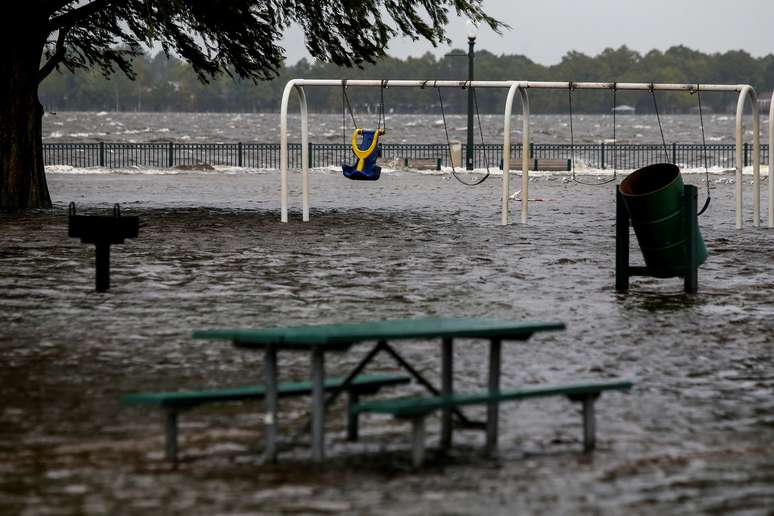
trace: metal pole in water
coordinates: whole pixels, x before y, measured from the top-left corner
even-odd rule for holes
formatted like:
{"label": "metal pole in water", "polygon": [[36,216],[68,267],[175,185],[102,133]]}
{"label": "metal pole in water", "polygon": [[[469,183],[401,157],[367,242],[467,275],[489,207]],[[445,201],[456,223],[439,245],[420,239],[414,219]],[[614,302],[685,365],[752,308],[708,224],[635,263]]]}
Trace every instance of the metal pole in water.
{"label": "metal pole in water", "polygon": [[615,186],[616,196],[616,271],[615,275],[616,279],[616,290],[623,293],[629,289],[629,216],[624,203],[623,197],[619,190],[618,186]]}
{"label": "metal pole in water", "polygon": [[769,115],[769,145],[768,150],[769,154],[768,161],[768,224],[769,228],[774,228],[774,145],[774,93],[772,93]]}
{"label": "metal pole in water", "polygon": [[521,97],[523,122],[522,133],[522,172],[521,197],[522,201],[521,205],[521,223],[526,224],[528,219],[529,193],[529,168],[530,162],[528,153],[530,146],[529,120],[530,110],[528,93],[526,88],[520,86],[519,91]]}
{"label": "metal pole in water", "polygon": [[101,241],[96,243],[96,292],[104,292],[110,289],[110,242]]}
{"label": "metal pole in water", "polygon": [[309,144],[308,121],[308,108],[305,93],[303,87],[299,86],[296,89],[298,95],[301,112],[302,154],[302,221],[306,222],[309,221],[309,187]]}
{"label": "metal pole in water", "polygon": [[514,84],[510,86],[506,99],[504,118],[503,144],[502,155],[503,169],[501,209],[501,224],[506,226],[509,222],[509,196],[510,194],[509,187],[511,141],[511,123],[510,119],[512,112],[512,106],[515,93],[518,87]]}
{"label": "metal pole in water", "polygon": [[750,88],[750,98],[753,110],[753,227],[760,227],[760,134],[760,110],[758,106],[757,94],[755,90]]}
{"label": "metal pole in water", "polygon": [[699,233],[697,215],[697,209],[698,189],[692,185],[684,185],[683,201],[684,235],[687,255],[684,282],[684,291],[687,293],[696,293],[698,289],[698,271],[699,263],[698,258],[699,252],[698,247],[700,238]]}
{"label": "metal pole in water", "polygon": [[295,80],[290,80],[284,89],[281,103],[280,124],[280,186],[281,222],[288,222],[288,145],[287,124],[288,126],[287,113],[290,93],[294,88]]}
{"label": "metal pole in water", "polygon": [[468,80],[470,81],[468,89],[467,130],[466,159],[466,170],[474,170],[474,135],[473,110],[474,104],[472,83],[474,79],[474,48],[476,36],[471,32],[468,36],[468,42],[469,46],[468,53]]}

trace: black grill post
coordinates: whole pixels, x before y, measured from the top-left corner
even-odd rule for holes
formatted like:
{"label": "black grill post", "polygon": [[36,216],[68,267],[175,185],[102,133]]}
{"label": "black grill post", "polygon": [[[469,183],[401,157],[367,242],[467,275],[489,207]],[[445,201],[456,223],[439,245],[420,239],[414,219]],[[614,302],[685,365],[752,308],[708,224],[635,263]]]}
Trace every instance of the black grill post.
{"label": "black grill post", "polygon": [[139,229],[139,217],[121,217],[118,203],[114,207],[113,216],[97,216],[77,215],[74,201],[69,204],[68,231],[68,237],[80,238],[82,243],[94,244],[96,248],[95,270],[95,284],[97,292],[104,292],[110,289],[110,246],[114,244],[123,244],[126,238],[137,238]]}

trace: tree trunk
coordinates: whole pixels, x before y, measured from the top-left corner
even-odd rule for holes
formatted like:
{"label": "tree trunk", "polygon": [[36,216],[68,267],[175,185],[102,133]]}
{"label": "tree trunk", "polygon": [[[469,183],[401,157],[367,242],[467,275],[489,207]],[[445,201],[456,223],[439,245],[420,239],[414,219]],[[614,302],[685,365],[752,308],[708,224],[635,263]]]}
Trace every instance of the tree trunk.
{"label": "tree trunk", "polygon": [[46,35],[37,34],[35,28],[45,27],[45,19],[41,22],[33,12],[14,16],[8,15],[0,25],[0,120],[0,211],[14,211],[35,208],[51,208],[51,202],[45,177],[42,142],[42,121],[43,109],[38,98],[39,68]]}

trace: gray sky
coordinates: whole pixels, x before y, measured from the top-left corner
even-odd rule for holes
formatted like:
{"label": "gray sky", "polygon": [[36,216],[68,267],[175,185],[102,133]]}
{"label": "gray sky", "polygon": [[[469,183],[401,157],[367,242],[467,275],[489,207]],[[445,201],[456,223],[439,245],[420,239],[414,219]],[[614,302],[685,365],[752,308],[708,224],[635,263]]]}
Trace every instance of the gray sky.
{"label": "gray sky", "polygon": [[[606,47],[627,46],[642,53],[652,49],[664,50],[671,46],[681,44],[706,53],[742,49],[757,57],[774,53],[774,0],[654,0],[634,2],[630,0],[484,0],[484,11],[513,27],[499,36],[487,28],[481,28],[476,49],[485,49],[495,54],[523,54],[541,64],[555,64],[571,49],[595,56]],[[451,47],[433,48],[430,44],[403,39],[394,41],[387,53],[396,57],[418,56],[428,51],[440,56]],[[293,28],[283,40],[289,63],[294,63],[303,57],[309,57],[304,47],[301,29]],[[455,48],[466,48],[466,19],[451,19],[447,30]]]}

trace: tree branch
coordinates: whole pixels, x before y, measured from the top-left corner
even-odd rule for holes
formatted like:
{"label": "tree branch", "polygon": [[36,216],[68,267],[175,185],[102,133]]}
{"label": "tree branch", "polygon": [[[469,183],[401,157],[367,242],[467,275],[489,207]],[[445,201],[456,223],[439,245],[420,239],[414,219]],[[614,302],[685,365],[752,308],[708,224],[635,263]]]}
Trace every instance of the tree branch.
{"label": "tree branch", "polygon": [[108,6],[114,0],[94,0],[92,2],[49,19],[48,24],[49,33],[64,27],[70,27]]}
{"label": "tree branch", "polygon": [[44,4],[45,8],[48,12],[52,14],[61,9],[72,3],[77,2],[77,0],[49,0]]}
{"label": "tree branch", "polygon": [[65,44],[65,39],[70,29],[69,27],[60,29],[58,35],[54,54],[52,55],[39,71],[38,78],[39,83],[43,81],[57,66],[64,56],[66,51]]}

